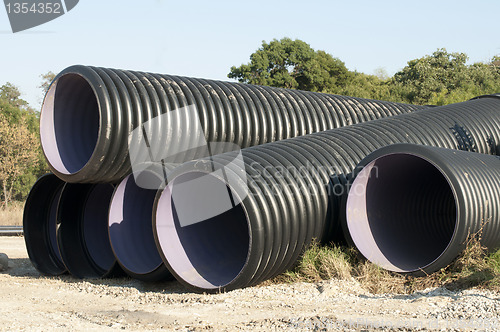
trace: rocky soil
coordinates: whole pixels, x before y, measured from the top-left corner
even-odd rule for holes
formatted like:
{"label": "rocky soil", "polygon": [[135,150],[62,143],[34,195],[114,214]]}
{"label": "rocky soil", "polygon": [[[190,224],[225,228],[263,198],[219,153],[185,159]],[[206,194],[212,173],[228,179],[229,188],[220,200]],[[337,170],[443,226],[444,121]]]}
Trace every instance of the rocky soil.
{"label": "rocky soil", "polygon": [[248,331],[328,331],[340,330],[355,331],[388,330],[500,330],[500,293],[474,289],[452,292],[442,288],[430,289],[409,295],[388,294],[378,295],[367,292],[355,281],[332,280],[319,283],[300,283],[260,286],[213,295],[191,293],[177,282],[149,284],[126,278],[110,280],[78,280],[68,276],[46,278],[40,275],[28,260],[22,237],[0,237],[0,252],[8,255],[10,259],[10,268],[0,273],[0,330],[28,330],[33,331],[62,330],[129,330],[206,331]]}

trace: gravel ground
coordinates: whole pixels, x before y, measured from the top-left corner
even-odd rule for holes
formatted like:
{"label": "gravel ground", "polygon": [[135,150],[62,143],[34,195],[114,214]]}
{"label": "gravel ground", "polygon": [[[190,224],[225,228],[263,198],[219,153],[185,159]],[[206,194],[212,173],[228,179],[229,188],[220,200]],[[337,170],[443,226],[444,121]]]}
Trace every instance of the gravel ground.
{"label": "gravel ground", "polygon": [[67,276],[49,278],[40,276],[28,261],[22,237],[0,237],[0,252],[9,255],[11,268],[0,274],[0,330],[33,330],[37,331],[56,330],[142,330],[197,331],[207,330],[220,331],[250,330],[261,331],[324,331],[337,330],[354,331],[391,330],[395,331],[418,330],[500,330],[500,293],[473,289],[455,292],[440,288],[429,289],[409,295],[385,294],[372,294],[362,289],[356,281],[332,280],[314,284],[310,283],[276,284],[249,288],[213,295],[191,293],[176,282],[149,284],[126,278],[107,280],[80,280]]}

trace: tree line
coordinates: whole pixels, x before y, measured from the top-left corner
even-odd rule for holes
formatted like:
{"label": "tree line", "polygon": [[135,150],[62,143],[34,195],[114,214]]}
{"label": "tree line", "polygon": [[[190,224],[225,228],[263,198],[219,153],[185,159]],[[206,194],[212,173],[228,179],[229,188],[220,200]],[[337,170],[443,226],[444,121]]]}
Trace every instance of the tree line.
{"label": "tree line", "polygon": [[[268,43],[264,41],[261,47],[251,54],[249,63],[231,67],[227,77],[246,83],[345,95],[357,97],[425,105],[441,105],[464,101],[480,95],[496,93],[500,93],[500,55],[494,56],[490,61],[468,64],[468,56],[464,53],[451,53],[444,49],[438,49],[433,54],[409,61],[406,66],[390,78],[382,69],[376,75],[372,75],[348,70],[343,61],[322,50],[314,50],[305,41],[282,38]],[[37,178],[49,170],[42,153],[39,141],[39,111],[34,109],[23,100],[17,87],[7,82],[0,89],[0,206],[5,207],[13,200],[24,200],[31,186]],[[50,72],[41,76],[42,80],[40,88],[46,91],[55,75]]]}
{"label": "tree line", "polygon": [[409,61],[405,67],[389,78],[382,69],[376,76],[348,70],[343,61],[322,50],[315,51],[305,41],[282,38],[268,43],[264,41],[259,49],[250,55],[250,63],[231,67],[228,77],[246,83],[345,95],[357,97],[425,105],[425,104],[442,105],[464,101],[480,95],[500,92],[500,54],[487,61],[469,64],[467,54],[458,52],[450,53],[445,48],[436,50],[433,54]]}
{"label": "tree line", "polygon": [[[39,138],[39,111],[30,106],[21,96],[20,89],[8,82],[0,87],[0,208],[7,208],[10,202],[14,200],[21,201],[25,199],[31,187],[37,178],[48,171],[48,167],[43,156]],[[43,80],[40,86],[45,92],[54,77],[54,73],[50,72],[41,76]]]}

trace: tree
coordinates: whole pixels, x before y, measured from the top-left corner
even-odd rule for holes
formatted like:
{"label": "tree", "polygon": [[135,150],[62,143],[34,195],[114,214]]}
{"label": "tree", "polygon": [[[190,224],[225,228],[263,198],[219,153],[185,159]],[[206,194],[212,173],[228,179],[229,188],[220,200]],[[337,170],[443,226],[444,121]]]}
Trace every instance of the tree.
{"label": "tree", "polygon": [[[22,99],[20,91],[12,83],[7,83],[0,87],[0,115],[4,121],[1,125],[0,150],[3,153],[2,158],[7,158],[8,154],[4,151],[11,151],[4,141],[8,138],[6,130],[10,128],[16,130],[20,129],[21,134],[28,137],[34,135],[35,139],[31,140],[31,144],[25,146],[27,151],[30,155],[35,154],[36,159],[30,159],[30,163],[25,163],[21,154],[19,163],[23,163],[23,168],[21,173],[17,173],[14,179],[11,173],[5,181],[5,173],[4,176],[4,181],[0,181],[0,200],[5,203],[11,200],[23,200],[28,193],[32,185],[38,177],[48,171],[48,166],[45,161],[39,142],[39,113],[29,106],[27,102]],[[4,122],[7,121],[8,125]]]}
{"label": "tree", "polygon": [[497,55],[493,57],[491,61],[491,65],[497,68],[500,68],[500,55]]}
{"label": "tree", "polygon": [[382,79],[384,73],[377,73],[377,75],[368,75],[363,73],[355,72],[352,81],[348,85],[341,89],[338,93],[344,95],[363,98],[392,101],[396,102],[400,102],[400,96],[392,88],[390,78]]}
{"label": "tree", "polygon": [[342,61],[323,51],[316,51],[308,44],[300,40],[293,40],[289,38],[284,38],[280,40],[274,40],[269,43],[263,41],[262,46],[250,56],[250,63],[243,64],[239,67],[232,66],[227,77],[236,79],[240,82],[245,83],[320,92],[334,92],[347,85],[353,75],[346,67]]}
{"label": "tree", "polygon": [[375,76],[382,81],[387,81],[389,78],[389,76],[385,68],[381,67],[377,67],[374,72],[374,76]]}
{"label": "tree", "polygon": [[464,101],[480,95],[496,93],[500,93],[500,55],[496,55],[487,63],[468,64],[468,56],[464,53],[449,53],[444,48],[436,50],[433,54],[409,61],[403,69],[391,77],[381,68],[376,69],[375,76],[357,72],[350,72],[342,61],[323,51],[316,51],[303,41],[285,38],[267,43],[263,40],[262,47],[250,55],[250,63],[231,67],[228,77],[244,83],[340,94],[358,97],[408,103],[441,105]]}
{"label": "tree", "polygon": [[490,64],[478,63],[467,65],[468,57],[465,53],[448,53],[444,48],[438,50],[431,55],[427,55],[419,59],[412,60],[399,72],[395,74],[392,84],[395,90],[399,89],[402,99],[409,103],[442,105],[456,102],[461,102],[482,94],[496,93],[500,91],[500,72],[495,64],[499,59],[495,56]]}
{"label": "tree", "polygon": [[20,177],[34,164],[38,162],[39,155],[37,149],[33,148],[38,145],[38,140],[35,134],[29,131],[26,121],[24,117],[18,122],[8,120],[4,114],[0,113],[0,180],[3,196],[3,203],[6,207],[12,199],[13,188]]}
{"label": "tree", "polygon": [[9,121],[19,121],[23,116],[25,119],[31,132],[38,132],[39,127],[38,114],[33,108],[29,106],[28,102],[22,99],[21,98],[21,93],[18,88],[10,83],[8,82],[0,87],[0,113],[4,114]]}
{"label": "tree", "polygon": [[39,76],[42,78],[42,82],[41,83],[38,87],[42,89],[44,94],[47,92],[49,87],[51,83],[54,79],[56,75],[51,71],[50,71],[46,73]]}
{"label": "tree", "polygon": [[431,56],[427,55],[419,59],[409,61],[407,66],[395,74],[394,79],[395,84],[401,84],[408,100],[413,103],[425,104],[429,102],[433,97],[461,87],[466,81],[467,75],[467,68],[466,63],[469,57],[464,53],[448,53],[445,48],[436,50]]}
{"label": "tree", "polygon": [[28,107],[28,103],[22,99],[20,98],[21,94],[17,87],[12,84],[8,82],[7,83],[0,87],[0,99],[14,107],[19,108],[25,109]]}

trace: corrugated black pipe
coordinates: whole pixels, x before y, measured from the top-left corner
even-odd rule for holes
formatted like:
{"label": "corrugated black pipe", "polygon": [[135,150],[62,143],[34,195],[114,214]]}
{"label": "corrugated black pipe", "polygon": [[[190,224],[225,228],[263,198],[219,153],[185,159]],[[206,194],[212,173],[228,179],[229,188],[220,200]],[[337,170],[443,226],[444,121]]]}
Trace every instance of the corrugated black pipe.
{"label": "corrugated black pipe", "polygon": [[236,152],[219,155],[199,161],[188,162],[172,172],[173,179],[164,191],[158,192],[155,204],[154,223],[155,238],[164,262],[175,277],[191,289],[201,292],[214,292],[253,285],[279,274],[293,266],[302,252],[314,238],[328,241],[341,232],[339,224],[343,214],[339,206],[351,173],[359,162],[370,153],[384,146],[402,142],[474,151],[487,154],[491,152],[489,140],[500,142],[500,98],[484,98],[378,120],[240,150],[244,163],[237,162],[238,156]]}
{"label": "corrugated black pipe", "polygon": [[59,198],[63,187],[65,183],[53,174],[48,174],[39,178],[32,188],[25,203],[23,218],[23,227],[26,246],[29,258],[35,268],[41,273],[45,275],[58,275],[63,274],[66,270],[57,246],[57,222],[56,215]]}
{"label": "corrugated black pipe", "polygon": [[[67,68],[57,75],[46,94],[41,111],[40,130],[42,148],[51,168],[56,175],[68,182],[118,182],[131,172],[129,145],[138,151],[133,163],[147,160],[151,157],[158,160],[182,152],[181,162],[194,159],[196,155],[185,152],[197,146],[200,140],[211,142],[231,142],[240,147],[247,147],[398,114],[406,113],[424,107],[380,101],[301,91],[208,80],[84,66],[77,65]],[[152,154],[147,156],[146,145]],[[130,134],[138,128],[135,136]],[[148,140],[142,138],[147,134]]]}
{"label": "corrugated black pipe", "polygon": [[490,249],[497,249],[500,245],[500,157],[433,147],[405,144],[397,144],[379,149],[360,162],[347,199],[347,226],[352,240],[362,254],[371,261],[388,270],[419,275],[429,274],[447,266],[463,251],[467,243],[475,234],[482,244]]}
{"label": "corrugated black pipe", "polygon": [[62,191],[57,212],[57,218],[59,225],[57,236],[57,241],[62,259],[68,271],[77,278],[94,278],[111,277],[123,274],[113,254],[109,239],[107,222],[109,205],[114,188],[112,184],[73,184],[67,183]]}
{"label": "corrugated black pipe", "polygon": [[[150,187],[160,188],[163,178],[158,178],[151,172],[142,172],[135,176],[129,175],[116,187],[110,205],[108,222],[111,245],[116,258],[123,270],[129,275],[137,279],[145,281],[156,281],[174,279],[164,264],[154,242],[152,226],[152,213],[156,190],[144,189]],[[148,183],[141,187],[140,183]]]}

